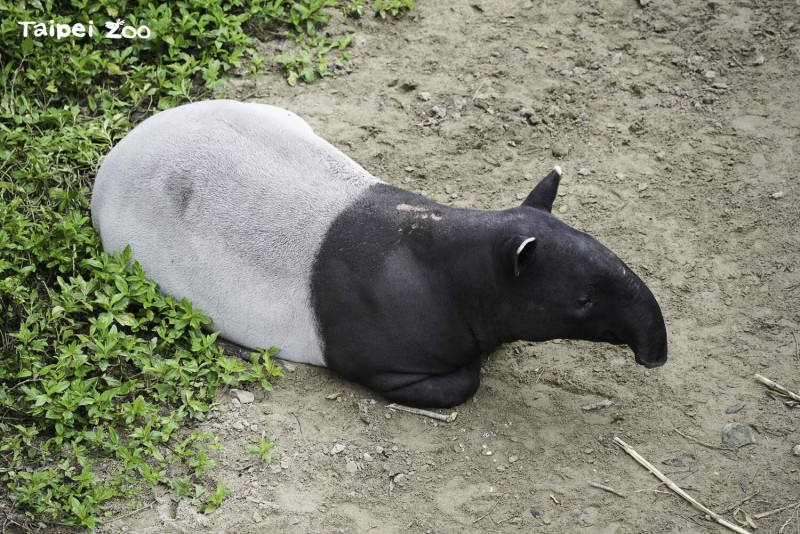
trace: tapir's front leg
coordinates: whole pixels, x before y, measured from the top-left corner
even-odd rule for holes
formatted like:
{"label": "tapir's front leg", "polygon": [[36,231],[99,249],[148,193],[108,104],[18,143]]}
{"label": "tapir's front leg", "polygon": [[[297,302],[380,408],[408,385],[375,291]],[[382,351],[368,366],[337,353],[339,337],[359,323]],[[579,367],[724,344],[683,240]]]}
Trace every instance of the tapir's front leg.
{"label": "tapir's front leg", "polygon": [[366,385],[378,391],[389,400],[411,406],[433,408],[448,408],[462,403],[474,394],[480,384],[480,359],[476,358],[466,366],[458,368],[450,373],[438,375],[421,375],[417,377],[405,374],[389,373],[378,375]]}

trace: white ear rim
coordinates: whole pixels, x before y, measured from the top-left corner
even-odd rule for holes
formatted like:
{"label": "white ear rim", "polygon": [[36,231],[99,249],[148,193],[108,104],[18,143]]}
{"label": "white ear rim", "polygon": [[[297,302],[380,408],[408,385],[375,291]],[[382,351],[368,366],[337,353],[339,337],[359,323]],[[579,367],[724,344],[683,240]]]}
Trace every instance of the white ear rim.
{"label": "white ear rim", "polygon": [[560,176],[562,176],[562,171],[561,167],[557,165],[552,169]]}
{"label": "white ear rim", "polygon": [[519,255],[529,243],[536,241],[536,237],[530,237],[522,242],[519,246],[516,252],[517,255]]}

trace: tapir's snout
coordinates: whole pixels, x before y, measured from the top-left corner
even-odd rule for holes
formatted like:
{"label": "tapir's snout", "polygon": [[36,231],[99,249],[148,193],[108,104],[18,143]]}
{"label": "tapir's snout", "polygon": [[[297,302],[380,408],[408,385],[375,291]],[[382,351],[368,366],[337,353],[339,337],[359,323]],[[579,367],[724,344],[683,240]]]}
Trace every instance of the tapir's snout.
{"label": "tapir's snout", "polygon": [[635,362],[647,368],[654,368],[659,367],[665,364],[667,360],[667,349],[665,344],[663,349],[654,357],[648,356],[647,359],[642,358],[638,353],[635,353]]}
{"label": "tapir's snout", "polygon": [[668,348],[666,328],[661,311],[653,296],[650,316],[638,325],[634,335],[633,341],[629,344],[634,353],[636,363],[649,368],[660,367],[666,363],[668,354]]}

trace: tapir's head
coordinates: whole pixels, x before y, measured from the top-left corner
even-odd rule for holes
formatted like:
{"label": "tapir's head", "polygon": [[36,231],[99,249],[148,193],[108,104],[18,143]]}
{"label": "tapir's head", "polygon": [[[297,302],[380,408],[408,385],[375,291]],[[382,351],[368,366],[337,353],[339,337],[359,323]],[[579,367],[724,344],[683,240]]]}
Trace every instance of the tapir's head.
{"label": "tapir's head", "polygon": [[538,184],[521,206],[513,210],[513,221],[497,245],[501,315],[498,319],[508,330],[506,337],[536,341],[560,338],[599,341],[630,345],[637,362],[647,367],[655,367],[665,364],[667,357],[667,334],[661,310],[653,294],[637,275],[611,251],[592,237],[568,226],[550,214],[561,176],[561,170],[557,167]]}

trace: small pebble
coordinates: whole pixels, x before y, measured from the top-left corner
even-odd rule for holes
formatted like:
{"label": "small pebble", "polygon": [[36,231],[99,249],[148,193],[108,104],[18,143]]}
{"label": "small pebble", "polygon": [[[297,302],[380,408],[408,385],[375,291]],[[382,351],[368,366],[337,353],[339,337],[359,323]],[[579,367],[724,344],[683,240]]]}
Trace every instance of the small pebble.
{"label": "small pebble", "polygon": [[736,413],[742,409],[743,409],[745,405],[745,401],[742,401],[738,403],[727,408],[726,407],[725,413],[728,414],[732,414]]}
{"label": "small pebble", "polygon": [[346,469],[349,473],[354,474],[358,471],[358,467],[356,463],[357,462],[351,460],[351,461],[347,462],[346,467]]}
{"label": "small pebble", "polygon": [[734,448],[738,448],[750,444],[755,443],[754,435],[750,426],[746,424],[736,422],[738,423],[729,423],[724,426],[722,430],[722,440],[725,445]]}
{"label": "small pebble", "polygon": [[795,445],[793,449],[793,454],[796,456],[800,457],[800,444],[796,445]]}
{"label": "small pebble", "polygon": [[417,93],[418,98],[423,101],[429,101],[431,97],[430,93],[428,92],[424,92],[425,91]]}
{"label": "small pebble", "polygon": [[245,427],[242,421],[235,421],[231,426],[234,430],[241,431],[243,431]]}
{"label": "small pebble", "polygon": [[584,176],[588,176],[591,172],[590,170],[585,168],[582,168],[578,170],[578,174]]}
{"label": "small pebble", "polygon": [[646,190],[649,186],[649,184],[644,182],[638,185],[638,191],[640,191],[641,192]]}
{"label": "small pebble", "polygon": [[555,157],[563,157],[567,156],[569,152],[569,148],[564,145],[559,143],[555,143],[551,149],[552,155]]}
{"label": "small pebble", "polygon": [[336,443],[332,448],[330,452],[330,455],[335,455],[340,453],[346,449],[344,448],[346,448],[344,444]]}
{"label": "small pebble", "polygon": [[364,461],[370,462],[373,461],[373,457],[368,453],[364,453],[363,456]]}
{"label": "small pebble", "polygon": [[411,166],[406,166],[404,169],[405,171],[410,173],[415,171],[415,167]]}
{"label": "small pebble", "polygon": [[254,402],[254,396],[251,392],[243,390],[232,390],[238,400],[242,404],[250,404]]}
{"label": "small pebble", "polygon": [[261,523],[263,519],[259,512],[257,511],[256,510],[253,514],[253,521],[256,523]]}
{"label": "small pebble", "polygon": [[566,213],[568,210],[568,206],[564,205],[563,205],[559,207],[558,211],[562,214]]}
{"label": "small pebble", "polygon": [[508,458],[509,463],[514,463],[518,460],[518,456],[517,455],[513,455]]}
{"label": "small pebble", "polygon": [[784,196],[784,192],[782,191],[779,191],[772,193],[771,197],[776,200],[781,198]]}

